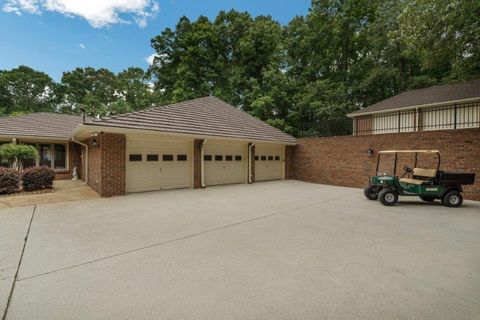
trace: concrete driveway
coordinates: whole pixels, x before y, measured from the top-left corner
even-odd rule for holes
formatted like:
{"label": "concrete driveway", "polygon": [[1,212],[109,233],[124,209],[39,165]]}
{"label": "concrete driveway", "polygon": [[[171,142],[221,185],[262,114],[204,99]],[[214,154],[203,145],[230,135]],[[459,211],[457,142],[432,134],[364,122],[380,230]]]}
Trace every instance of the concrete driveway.
{"label": "concrete driveway", "polygon": [[[0,209],[0,308],[5,309],[17,269],[18,273],[8,309],[6,319],[282,319],[480,319],[480,203],[466,201],[463,208],[455,209],[409,200],[391,208],[364,199],[361,190],[291,181],[279,181],[245,185],[214,187],[203,190],[182,190],[137,194],[121,197],[39,205],[20,208]],[[31,220],[31,225],[23,255],[22,248]]]}

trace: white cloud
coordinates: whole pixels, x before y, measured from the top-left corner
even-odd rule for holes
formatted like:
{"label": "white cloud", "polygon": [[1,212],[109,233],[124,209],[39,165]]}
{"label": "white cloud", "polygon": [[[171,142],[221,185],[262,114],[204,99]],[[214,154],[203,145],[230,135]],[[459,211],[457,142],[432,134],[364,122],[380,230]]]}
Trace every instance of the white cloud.
{"label": "white cloud", "polygon": [[86,47],[83,43],[79,43],[79,45],[78,46],[82,49],[86,49]]}
{"label": "white cloud", "polygon": [[145,58],[146,62],[150,65],[152,65],[154,61],[154,58],[157,56],[156,53],[154,53],[150,55]]}
{"label": "white cloud", "polygon": [[7,0],[1,9],[6,12],[14,13],[20,15],[24,12],[35,14],[40,14],[44,11],[56,12],[71,17],[81,17],[87,20],[93,27],[98,28],[120,23],[130,23],[133,21],[141,27],[145,27],[150,19],[154,18],[161,8],[156,0]]}

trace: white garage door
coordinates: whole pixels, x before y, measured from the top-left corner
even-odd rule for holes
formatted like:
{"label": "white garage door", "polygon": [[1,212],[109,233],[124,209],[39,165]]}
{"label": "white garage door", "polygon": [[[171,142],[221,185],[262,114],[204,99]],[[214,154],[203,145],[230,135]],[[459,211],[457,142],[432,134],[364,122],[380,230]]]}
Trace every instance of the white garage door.
{"label": "white garage door", "polygon": [[255,149],[255,181],[262,181],[284,179],[284,165],[285,147],[282,145],[256,144]]}
{"label": "white garage door", "polygon": [[247,144],[235,142],[231,143],[222,141],[213,141],[209,140],[204,146],[204,177],[206,186],[213,185],[243,183],[247,181],[247,171],[246,160]]}
{"label": "white garage door", "polygon": [[187,188],[193,186],[193,141],[184,139],[151,137],[147,138],[143,137],[127,136],[127,193],[168,189]]}

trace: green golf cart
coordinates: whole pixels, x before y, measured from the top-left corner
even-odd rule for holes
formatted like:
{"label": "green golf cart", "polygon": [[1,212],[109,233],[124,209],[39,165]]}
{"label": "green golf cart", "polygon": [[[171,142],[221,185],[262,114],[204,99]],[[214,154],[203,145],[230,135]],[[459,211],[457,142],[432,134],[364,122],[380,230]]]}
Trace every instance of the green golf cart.
{"label": "green golf cart", "polygon": [[[417,196],[424,201],[432,202],[439,198],[443,205],[449,207],[457,207],[461,206],[463,199],[461,192],[463,192],[463,185],[470,185],[474,183],[475,179],[475,173],[450,172],[440,171],[440,154],[438,150],[391,150],[387,151],[379,151],[377,160],[376,171],[376,176],[371,177],[368,186],[364,189],[364,193],[367,199],[372,200],[379,200],[384,206],[392,206],[397,203],[399,196]],[[403,169],[404,171],[399,177],[396,173],[398,156],[399,153],[411,153],[415,154],[415,161],[413,169],[405,165]],[[393,169],[393,175],[383,174],[379,172],[379,167],[382,156],[388,154],[393,155],[394,166]],[[428,154],[436,156],[437,164],[435,168],[425,168],[417,167],[418,159],[418,154]]]}

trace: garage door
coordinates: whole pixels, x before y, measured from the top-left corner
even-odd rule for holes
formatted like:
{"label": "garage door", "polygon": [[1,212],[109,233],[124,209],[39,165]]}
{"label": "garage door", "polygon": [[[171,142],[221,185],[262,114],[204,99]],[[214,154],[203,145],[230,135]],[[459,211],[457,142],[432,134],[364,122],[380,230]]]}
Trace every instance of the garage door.
{"label": "garage door", "polygon": [[193,161],[192,157],[193,147],[193,141],[189,140],[153,137],[149,138],[141,137],[127,137],[127,193],[169,189],[186,188],[191,187],[193,183]]}
{"label": "garage door", "polygon": [[247,171],[246,161],[247,143],[231,143],[220,141],[213,141],[209,140],[204,146],[204,172],[205,183],[207,186],[225,184],[244,183],[247,179]]}
{"label": "garage door", "polygon": [[284,163],[285,147],[281,145],[257,144],[255,147],[255,181],[262,181],[284,179]]}

